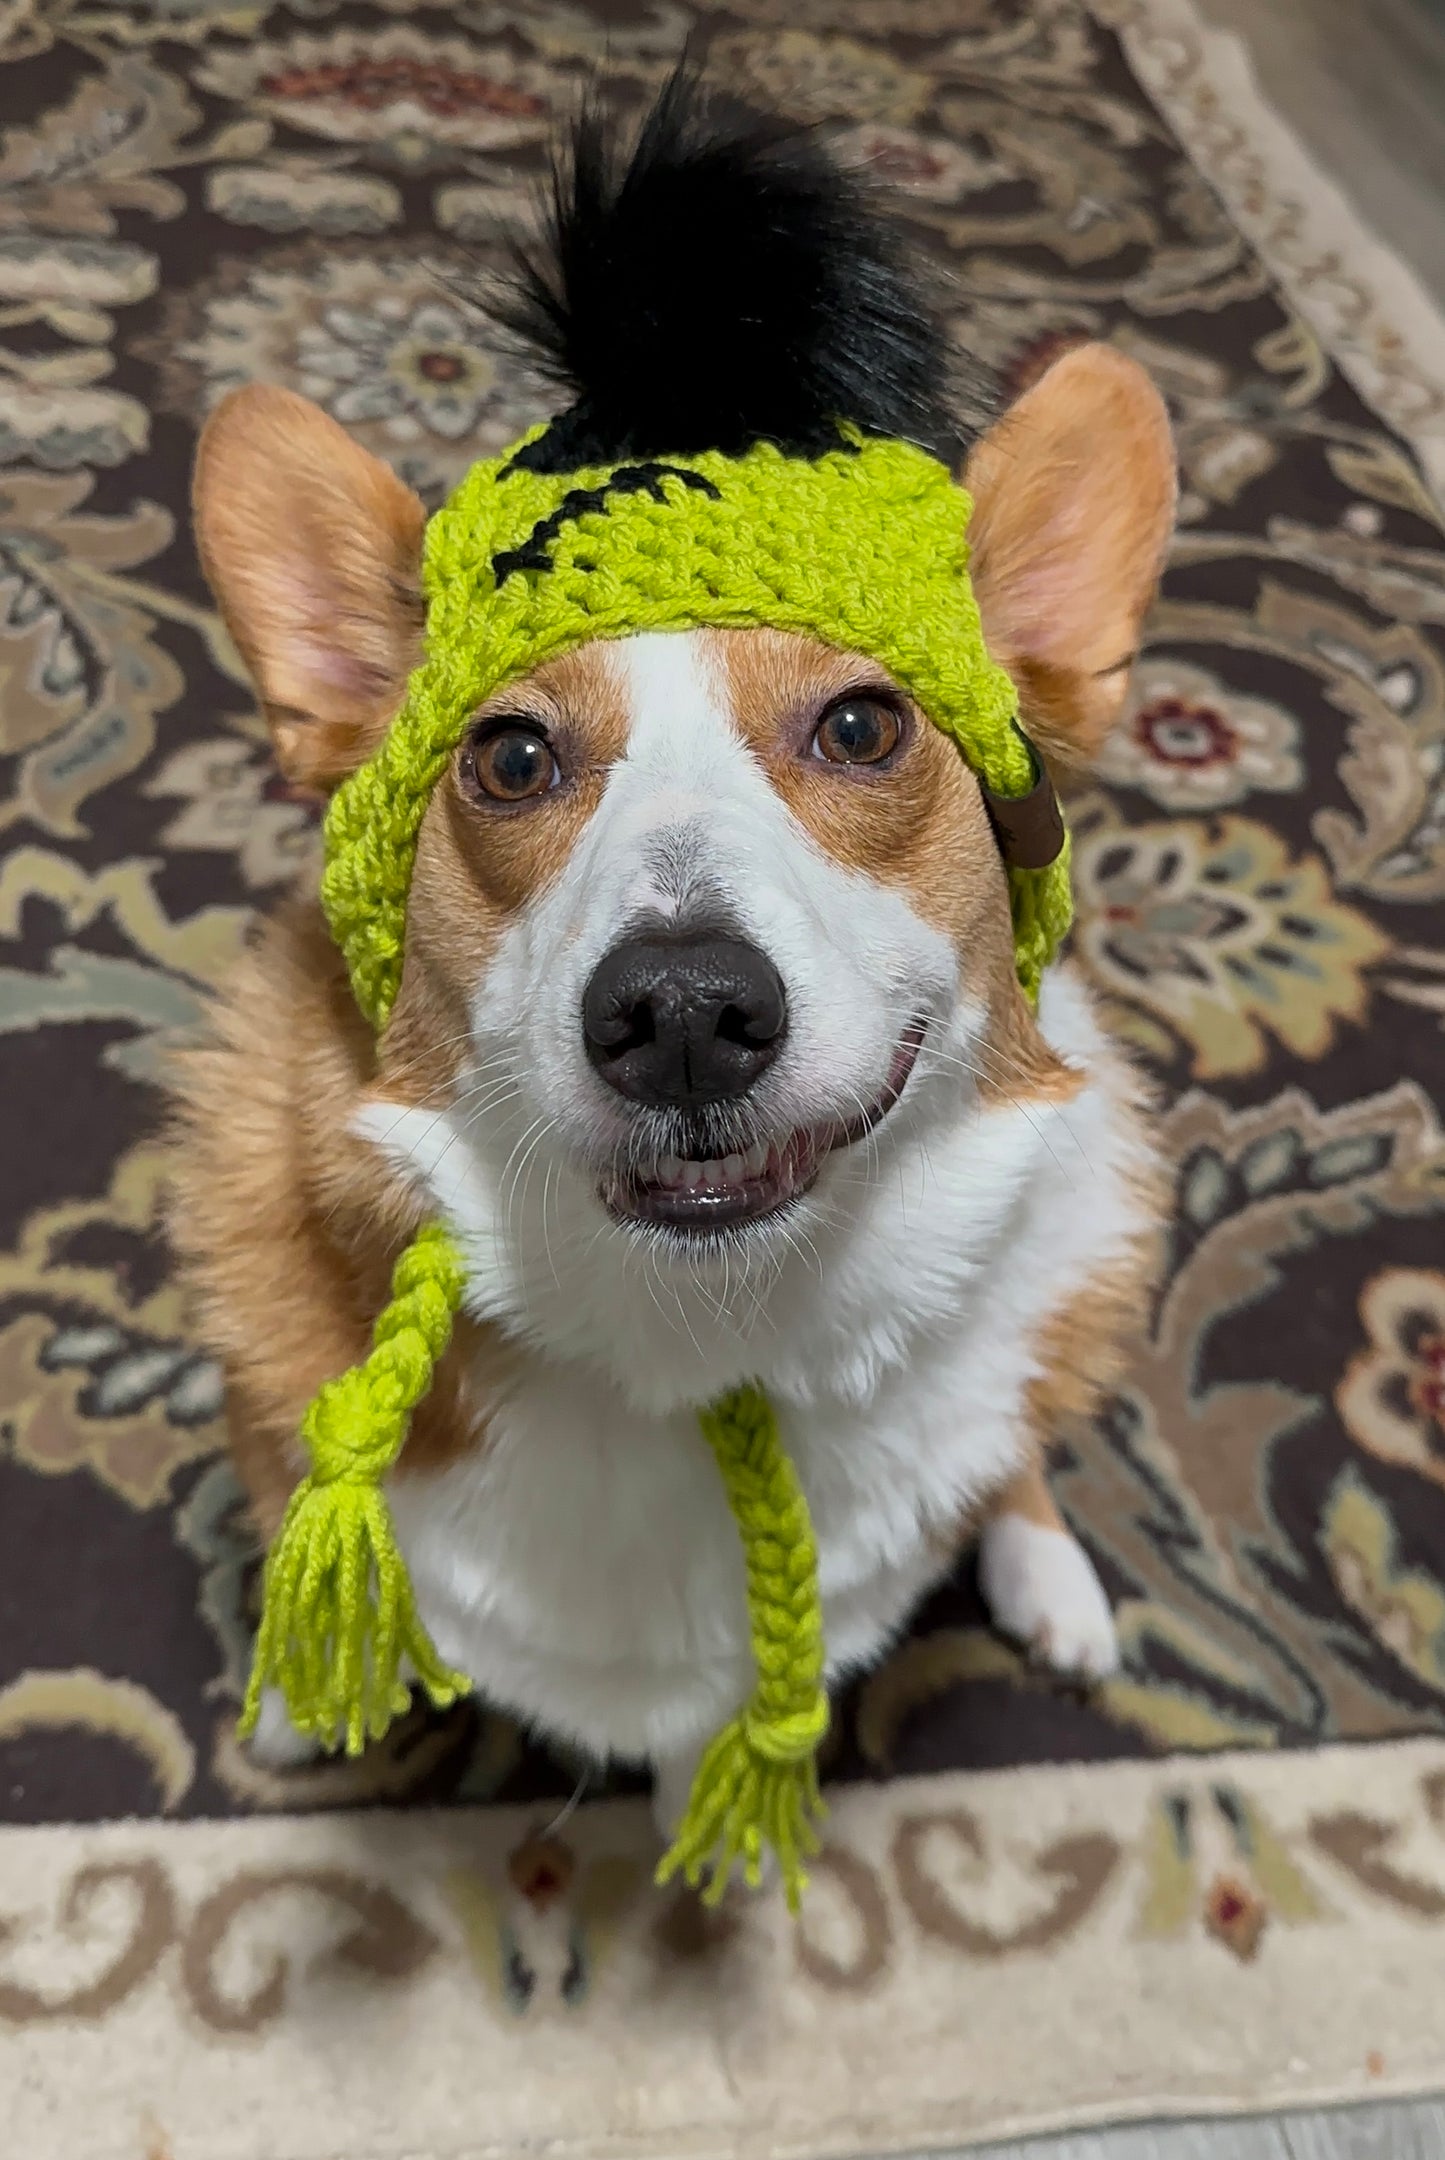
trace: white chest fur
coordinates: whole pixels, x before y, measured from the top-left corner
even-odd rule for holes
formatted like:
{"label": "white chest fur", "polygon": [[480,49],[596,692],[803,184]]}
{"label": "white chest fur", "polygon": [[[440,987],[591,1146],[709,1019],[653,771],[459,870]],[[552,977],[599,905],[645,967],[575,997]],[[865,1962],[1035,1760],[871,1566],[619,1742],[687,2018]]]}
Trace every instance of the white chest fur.
{"label": "white chest fur", "polygon": [[[874,1176],[846,1246],[781,1277],[750,1327],[706,1330],[702,1311],[673,1313],[622,1280],[594,1278],[582,1298],[563,1277],[552,1299],[553,1342],[530,1323],[521,1375],[490,1412],[487,1445],[439,1474],[394,1479],[391,1500],[423,1616],[439,1646],[495,1702],[602,1755],[677,1758],[714,1732],[749,1692],[752,1676],[740,1544],[695,1413],[682,1402],[646,1401],[674,1366],[701,1376],[693,1402],[754,1372],[768,1386],[815,1520],[831,1672],[873,1659],[948,1561],[965,1514],[1018,1467],[1027,1437],[1023,1404],[1040,1323],[1083,1286],[1133,1228],[1137,1139],[1104,1080],[1092,1083],[1066,1107],[978,1110],[922,1150],[898,1140],[897,1175]],[[1048,1032],[1064,1051],[1096,1051],[1094,1024],[1080,992],[1063,977],[1047,1001]],[[416,1173],[439,1161],[434,1116],[410,1130],[391,1119],[371,1132]],[[435,1194],[467,1242],[494,1240],[494,1230],[467,1221],[474,1180],[459,1169]]]}
{"label": "white chest fur", "polygon": [[[732,1714],[752,1686],[741,1550],[714,1463],[693,1413],[642,1414],[595,1374],[540,1365],[491,1422],[487,1447],[436,1477],[395,1481],[391,1501],[424,1616],[441,1650],[471,1674],[484,1694],[603,1755],[669,1756],[705,1738]],[[807,1494],[818,1540],[830,1667],[834,1673],[870,1659],[944,1562],[946,1534],[966,1505],[1013,1469],[1017,1439],[1007,1399],[989,1409],[959,1400],[955,1360],[934,1349],[908,1375],[896,1374],[863,1409],[840,1402],[780,1407],[788,1446]]]}

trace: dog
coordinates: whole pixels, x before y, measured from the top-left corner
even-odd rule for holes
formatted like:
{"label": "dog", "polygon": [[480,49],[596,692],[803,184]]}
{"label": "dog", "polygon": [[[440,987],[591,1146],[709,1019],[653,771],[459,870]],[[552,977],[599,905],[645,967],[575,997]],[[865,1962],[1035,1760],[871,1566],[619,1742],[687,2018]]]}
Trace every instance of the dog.
{"label": "dog", "polygon": [[[1035,1010],[1020,988],[1001,849],[978,781],[955,746],[877,661],[794,630],[743,626],[639,631],[580,644],[507,681],[481,704],[424,814],[411,884],[401,989],[379,1038],[359,1013],[314,888],[283,905],[238,967],[178,1077],[173,1231],[207,1339],[225,1366],[232,1455],[261,1532],[273,1535],[303,1467],[297,1427],[319,1385],[362,1359],[397,1255],[423,1220],[441,1214],[493,1278],[464,1309],[386,1490],[424,1624],[490,1702],[589,1755],[650,1765],[663,1829],[677,1821],[703,1743],[747,1698],[752,1670],[737,1544],[696,1409],[748,1379],[775,1403],[816,1530],[830,1682],[875,1662],[973,1539],[992,1621],[1057,1673],[1095,1682],[1119,1660],[1109,1601],[1046,1484],[1050,1438],[1096,1405],[1149,1298],[1163,1207],[1162,1175],[1137,1081],[1074,966],[1049,970]],[[549,239],[523,261],[511,315],[579,394],[562,422],[617,457],[707,424],[737,444],[850,420],[925,442],[955,430],[942,337],[863,186],[808,136],[714,111],[674,82],[623,171],[593,115],[559,174]],[[425,645],[422,503],[322,411],[286,389],[235,392],[204,428],[193,491],[200,555],[291,782],[325,795],[378,749]],[[1085,771],[1114,724],[1173,521],[1174,459],[1163,401],[1131,358],[1100,343],[1070,349],[958,454],[971,509],[971,573],[988,649],[1017,685],[1023,728],[1053,772]],[[270,1692],[252,1746],[275,1765],[308,1749]]]}

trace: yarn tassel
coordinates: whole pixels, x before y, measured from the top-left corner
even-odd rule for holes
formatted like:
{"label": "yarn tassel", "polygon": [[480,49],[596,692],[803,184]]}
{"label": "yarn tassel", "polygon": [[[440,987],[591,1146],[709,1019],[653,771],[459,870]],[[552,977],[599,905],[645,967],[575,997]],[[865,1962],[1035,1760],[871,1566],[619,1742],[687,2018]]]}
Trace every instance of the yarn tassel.
{"label": "yarn tassel", "polygon": [[744,1711],[715,1737],[702,1757],[676,1839],[657,1871],[660,1884],[679,1873],[695,1888],[708,1876],[703,1902],[717,1903],[736,1865],[752,1888],[760,1885],[765,1851],[775,1852],[789,1908],[796,1911],[807,1880],[804,1863],[819,1849],[818,1823],[823,1813],[815,1756],[829,1723],[816,1547],[807,1505],[766,1396],[752,1386],[733,1392],[699,1416],[719,1467],[744,1548],[750,1628],[758,1681]]}
{"label": "yarn tassel", "polygon": [[322,1387],[304,1417],[301,1433],[313,1467],[294,1493],[266,1561],[262,1618],[240,1728],[243,1737],[254,1730],[264,1687],[279,1687],[296,1728],[334,1749],[343,1739],[348,1754],[358,1755],[368,1738],[379,1738],[410,1698],[403,1660],[440,1708],[469,1690],[468,1678],[442,1661],[422,1624],[381,1485],[404,1443],[411,1411],[430,1387],[437,1362],[447,1347],[464,1285],[462,1263],[448,1232],[436,1224],[424,1228],[402,1254],[394,1270],[391,1299],[376,1322],[372,1349],[365,1361]]}
{"label": "yarn tassel", "polygon": [[1017,975],[1030,1005],[1037,1006],[1043,974],[1068,931],[1072,917],[1071,844],[1068,834],[1057,860],[1041,870],[1010,868],[1008,874]]}

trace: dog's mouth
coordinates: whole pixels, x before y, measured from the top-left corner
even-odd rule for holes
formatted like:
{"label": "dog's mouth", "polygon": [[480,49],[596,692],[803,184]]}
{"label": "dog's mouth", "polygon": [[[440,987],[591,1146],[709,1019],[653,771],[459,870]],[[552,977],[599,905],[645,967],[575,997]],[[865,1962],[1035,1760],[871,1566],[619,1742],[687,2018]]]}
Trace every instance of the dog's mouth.
{"label": "dog's mouth", "polygon": [[796,1129],[779,1142],[758,1141],[745,1152],[718,1157],[667,1154],[651,1167],[618,1169],[604,1181],[600,1197],[615,1220],[701,1238],[758,1223],[786,1211],[812,1186],[827,1155],[863,1140],[893,1110],[905,1089],[923,1042],[926,1022],[913,1021],[900,1040],[883,1090],[856,1118]]}

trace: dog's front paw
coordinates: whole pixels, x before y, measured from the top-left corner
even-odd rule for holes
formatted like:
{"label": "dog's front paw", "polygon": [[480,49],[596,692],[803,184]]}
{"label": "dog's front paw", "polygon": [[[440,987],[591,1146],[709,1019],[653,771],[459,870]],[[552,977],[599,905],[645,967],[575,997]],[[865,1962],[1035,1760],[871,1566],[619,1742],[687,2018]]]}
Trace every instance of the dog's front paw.
{"label": "dog's front paw", "polygon": [[995,1626],[1003,1634],[1023,1644],[1036,1661],[1065,1676],[1090,1681],[1105,1679],[1119,1669],[1120,1655],[1112,1614],[1102,1585],[1086,1552],[1068,1531],[1044,1527],[1017,1513],[1003,1513],[988,1523],[983,1534],[980,1558],[980,1586]]}
{"label": "dog's front paw", "polygon": [[278,1772],[296,1769],[319,1759],[325,1751],[314,1739],[298,1730],[289,1717],[284,1698],[279,1689],[267,1687],[262,1693],[256,1727],[245,1744],[252,1760],[263,1770]]}

